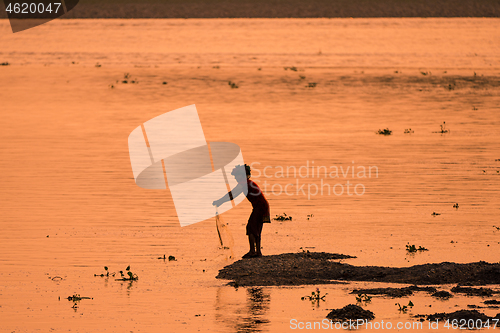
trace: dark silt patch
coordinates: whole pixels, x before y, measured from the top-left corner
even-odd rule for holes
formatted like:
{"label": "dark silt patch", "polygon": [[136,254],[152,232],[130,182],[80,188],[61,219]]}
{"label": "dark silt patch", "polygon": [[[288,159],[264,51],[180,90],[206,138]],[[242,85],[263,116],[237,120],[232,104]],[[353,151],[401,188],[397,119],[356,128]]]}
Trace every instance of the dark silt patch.
{"label": "dark silt patch", "polygon": [[480,287],[482,288],[463,287],[458,285],[454,287],[450,290],[454,293],[461,293],[466,294],[470,296],[490,296],[495,292],[491,289],[487,288]]}
{"label": "dark silt patch", "polygon": [[375,318],[374,313],[368,310],[364,310],[361,306],[350,304],[340,309],[333,309],[327,316],[327,318],[335,322],[345,322],[351,320],[358,320],[362,319],[367,320],[371,320]]}
{"label": "dark silt patch", "polygon": [[437,320],[442,321],[447,320],[451,321],[455,320],[459,321],[464,320],[466,321],[471,320],[475,321],[479,319],[483,322],[494,319],[500,319],[500,312],[494,317],[490,317],[482,313],[477,310],[459,310],[451,313],[437,313],[430,315],[416,315],[415,318],[424,318],[430,321],[435,321]]}
{"label": "dark silt patch", "polygon": [[318,253],[291,253],[239,260],[221,269],[216,277],[220,279],[233,280],[232,284],[242,286],[273,286],[292,285],[329,284],[342,283],[346,281],[358,281],[381,282],[427,285],[450,284],[455,283],[473,285],[500,284],[500,264],[496,263],[479,262],[462,264],[448,262],[418,265],[405,267],[358,266],[332,261],[334,259],[346,259],[354,257],[340,254]]}
{"label": "dark silt patch", "polygon": [[427,292],[432,293],[436,292],[436,288],[432,287],[421,287],[414,285],[409,287],[397,288],[382,288],[360,289],[356,289],[351,292],[351,294],[356,294],[379,295],[383,295],[396,298],[404,297],[413,295],[413,292],[418,291],[423,291]]}

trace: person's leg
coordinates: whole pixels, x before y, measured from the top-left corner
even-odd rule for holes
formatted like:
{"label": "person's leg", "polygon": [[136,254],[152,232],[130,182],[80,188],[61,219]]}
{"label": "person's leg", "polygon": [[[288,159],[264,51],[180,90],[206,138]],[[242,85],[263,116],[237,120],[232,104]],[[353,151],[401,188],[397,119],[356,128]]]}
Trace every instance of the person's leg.
{"label": "person's leg", "polygon": [[249,227],[247,224],[247,233],[249,241],[250,251],[243,256],[243,258],[249,258],[255,256],[255,238],[253,234],[252,235]]}
{"label": "person's leg", "polygon": [[260,235],[255,237],[256,251],[256,255],[258,256],[262,256],[261,249],[261,237]]}
{"label": "person's leg", "polygon": [[248,253],[255,254],[256,251],[254,250],[256,249],[255,245],[256,243],[256,239],[254,235],[253,234],[249,234],[248,237],[249,238],[250,252]]}

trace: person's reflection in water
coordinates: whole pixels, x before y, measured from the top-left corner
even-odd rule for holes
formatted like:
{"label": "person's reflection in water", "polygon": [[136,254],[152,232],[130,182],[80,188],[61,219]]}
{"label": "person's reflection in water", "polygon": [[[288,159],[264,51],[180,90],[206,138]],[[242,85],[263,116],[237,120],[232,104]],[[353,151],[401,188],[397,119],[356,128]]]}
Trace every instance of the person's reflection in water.
{"label": "person's reflection in water", "polygon": [[223,294],[228,296],[228,293],[221,290],[218,292],[216,309],[217,313],[216,318],[219,321],[223,321],[232,326],[234,325],[234,329],[229,330],[232,332],[244,333],[253,332],[259,332],[265,330],[269,321],[266,316],[270,306],[270,293],[263,288],[259,287],[249,287],[246,289],[247,295],[246,305],[242,306],[237,306],[242,303],[235,304],[238,302],[233,298],[230,299],[222,296]]}
{"label": "person's reflection in water", "polygon": [[264,289],[259,287],[254,288],[247,288],[247,294],[248,298],[247,300],[248,316],[244,317],[242,322],[237,324],[237,332],[253,332],[260,331],[264,328],[265,324],[269,323],[269,320],[265,319],[265,315],[269,309],[270,298],[270,294],[264,291]]}

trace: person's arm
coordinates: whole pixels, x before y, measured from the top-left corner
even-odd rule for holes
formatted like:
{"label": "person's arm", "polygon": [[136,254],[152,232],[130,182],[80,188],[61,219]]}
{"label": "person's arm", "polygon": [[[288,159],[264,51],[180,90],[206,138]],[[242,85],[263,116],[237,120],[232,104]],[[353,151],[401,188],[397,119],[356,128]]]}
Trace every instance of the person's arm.
{"label": "person's arm", "polygon": [[224,203],[233,199],[243,193],[243,186],[247,185],[245,184],[237,184],[234,189],[229,192],[221,198],[212,202],[213,205],[218,207],[222,205]]}

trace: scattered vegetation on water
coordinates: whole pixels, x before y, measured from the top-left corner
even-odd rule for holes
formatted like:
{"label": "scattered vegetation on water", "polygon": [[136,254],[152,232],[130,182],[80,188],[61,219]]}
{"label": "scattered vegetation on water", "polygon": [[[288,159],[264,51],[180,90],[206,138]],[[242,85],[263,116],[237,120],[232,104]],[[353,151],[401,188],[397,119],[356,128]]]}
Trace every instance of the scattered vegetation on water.
{"label": "scattered vegetation on water", "polygon": [[99,63],[96,63],[95,66],[97,68],[99,68],[103,66]]}
{"label": "scattered vegetation on water", "polygon": [[286,212],[281,215],[276,215],[276,217],[272,219],[278,221],[292,221],[292,216],[287,216]]}
{"label": "scattered vegetation on water", "polygon": [[106,266],[104,266],[105,273],[103,274],[102,272],[99,276],[99,274],[94,274],[95,278],[97,276],[103,277],[105,276],[107,277],[111,276],[115,276],[116,273],[112,272],[114,273],[109,272],[109,268]]}
{"label": "scattered vegetation on water", "polygon": [[320,301],[325,301],[325,298],[328,293],[326,293],[323,295],[321,295],[319,288],[316,288],[316,291],[311,293],[311,295],[301,297],[301,300],[305,300],[307,299],[311,301],[314,306],[315,303],[318,307],[320,303]]}
{"label": "scattered vegetation on water", "polygon": [[448,133],[452,132],[450,130],[446,128],[446,124],[444,121],[443,124],[440,125],[440,131],[436,132],[437,133],[446,134],[444,133]]}
{"label": "scattered vegetation on water", "polygon": [[138,276],[130,271],[130,265],[126,268],[127,274],[126,276],[123,271],[119,271],[120,275],[121,273],[121,278],[119,279],[115,279],[118,281],[134,281],[138,280]]}
{"label": "scattered vegetation on water", "polygon": [[220,69],[220,66],[213,66],[213,69]]}
{"label": "scattered vegetation on water", "polygon": [[8,66],[11,64],[7,62],[2,62],[4,63],[0,63],[0,66]]}
{"label": "scattered vegetation on water", "polygon": [[359,294],[355,296],[356,300],[356,301],[358,304],[365,305],[371,302],[372,297],[367,295],[368,294]]}
{"label": "scattered vegetation on water", "polygon": [[308,216],[307,214],[307,220],[309,220],[309,219],[314,217],[314,215],[313,214],[309,214]]}
{"label": "scattered vegetation on water", "polygon": [[307,86],[305,87],[310,88],[314,88],[318,85],[317,84],[316,82],[309,82]]}
{"label": "scattered vegetation on water", "polygon": [[453,208],[458,209],[459,208],[459,204],[457,203],[456,202],[453,206]]}
{"label": "scattered vegetation on water", "polygon": [[299,75],[299,78],[302,80],[304,80],[306,77],[302,75]]}
{"label": "scattered vegetation on water", "polygon": [[228,85],[233,89],[235,89],[239,88],[237,84],[231,81],[228,81]]}
{"label": "scattered vegetation on water", "polygon": [[290,67],[284,67],[284,71],[285,70],[297,71],[298,69],[294,66]]}
{"label": "scattered vegetation on water", "polygon": [[123,84],[126,84],[130,82],[132,84],[140,83],[136,80],[138,79],[130,80],[131,76],[129,73],[124,73],[124,77],[122,81]]}
{"label": "scattered vegetation on water", "polygon": [[409,253],[416,253],[418,251],[420,252],[424,251],[428,251],[428,249],[424,247],[420,246],[418,248],[413,244],[414,245],[410,245],[409,242],[406,246],[406,251]]}
{"label": "scattered vegetation on water", "polygon": [[169,83],[167,81],[163,81],[162,83],[163,85],[167,85]]}
{"label": "scattered vegetation on water", "polygon": [[428,71],[425,72],[421,71],[421,74],[425,76],[429,75],[433,75],[432,74],[430,71],[426,72]]}
{"label": "scattered vegetation on water", "polygon": [[383,130],[379,129],[377,133],[377,134],[382,135],[391,135],[392,133],[392,131],[387,128]]}
{"label": "scattered vegetation on water", "polygon": [[68,301],[72,301],[73,303],[73,304],[72,308],[76,311],[76,310],[78,307],[79,302],[84,299],[92,299],[94,298],[80,296],[80,294],[74,294],[73,296],[69,296],[67,297]]}
{"label": "scattered vegetation on water", "polygon": [[415,132],[410,128],[404,130],[404,134],[411,134]]}
{"label": "scattered vegetation on water", "polygon": [[[119,271],[121,278],[115,280],[119,281],[134,281],[138,280],[138,276],[130,271],[130,264],[126,269],[127,275],[125,275],[123,271]],[[113,276],[113,277],[117,274],[114,272],[110,272],[108,267],[104,265],[105,273],[98,274],[94,274],[95,277],[99,276],[102,277],[106,277]]]}
{"label": "scattered vegetation on water", "polygon": [[84,299],[94,299],[90,297],[79,296],[81,295],[79,294],[74,294],[73,296],[69,296],[66,298],[70,301],[76,302],[80,301]]}
{"label": "scattered vegetation on water", "polygon": [[495,230],[500,230],[500,227],[494,226],[493,227],[497,229]]}
{"label": "scattered vegetation on water", "polygon": [[414,306],[413,302],[410,300],[407,305],[403,305],[403,306],[399,303],[395,303],[399,308],[398,310],[403,313],[405,313]]}
{"label": "scattered vegetation on water", "polygon": [[157,259],[167,260],[167,259],[170,261],[177,261],[175,257],[175,256],[170,255],[169,257],[168,255],[168,259],[165,254],[164,253],[163,257],[158,257]]}
{"label": "scattered vegetation on water", "polygon": [[434,212],[430,215],[434,216],[438,216],[442,214]]}

